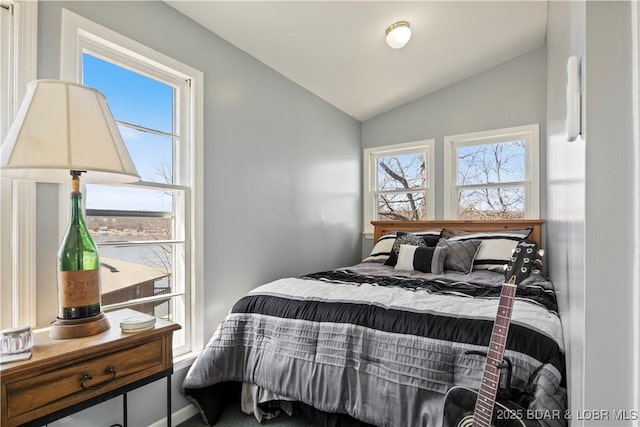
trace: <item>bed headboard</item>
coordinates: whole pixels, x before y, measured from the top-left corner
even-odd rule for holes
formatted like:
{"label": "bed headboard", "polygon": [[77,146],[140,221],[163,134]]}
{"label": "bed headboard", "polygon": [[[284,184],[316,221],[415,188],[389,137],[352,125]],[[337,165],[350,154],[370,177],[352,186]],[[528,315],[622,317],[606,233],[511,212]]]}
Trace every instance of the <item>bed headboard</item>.
{"label": "bed headboard", "polygon": [[541,246],[541,228],[544,220],[527,219],[523,220],[492,220],[488,221],[460,220],[442,220],[420,221],[371,221],[374,227],[374,243],[384,234],[399,231],[417,231],[431,229],[452,229],[468,231],[493,231],[531,228],[532,232],[529,238],[535,241]]}

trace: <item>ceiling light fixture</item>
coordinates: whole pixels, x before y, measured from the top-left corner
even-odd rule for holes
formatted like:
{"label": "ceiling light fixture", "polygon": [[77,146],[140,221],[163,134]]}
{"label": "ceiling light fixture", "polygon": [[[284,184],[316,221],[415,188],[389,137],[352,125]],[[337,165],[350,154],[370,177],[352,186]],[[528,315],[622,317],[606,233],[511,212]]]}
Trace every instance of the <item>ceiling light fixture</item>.
{"label": "ceiling light fixture", "polygon": [[403,47],[407,44],[411,37],[411,31],[409,22],[405,21],[399,21],[392,24],[387,28],[385,32],[386,36],[386,41],[389,46],[394,49],[398,49]]}

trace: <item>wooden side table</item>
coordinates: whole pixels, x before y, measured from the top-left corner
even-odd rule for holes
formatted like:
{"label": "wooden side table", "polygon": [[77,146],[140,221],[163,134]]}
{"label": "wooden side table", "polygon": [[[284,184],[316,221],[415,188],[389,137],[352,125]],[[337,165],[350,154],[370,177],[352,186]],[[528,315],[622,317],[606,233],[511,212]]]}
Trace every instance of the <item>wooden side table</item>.
{"label": "wooden side table", "polygon": [[120,395],[124,395],[124,423],[127,424],[126,403],[126,392],[162,378],[167,378],[167,420],[170,427],[171,413],[171,376],[173,371],[172,352],[172,333],[181,327],[174,323],[158,319],[153,329],[135,333],[123,333],[119,327],[120,319],[136,314],[133,310],[125,309],[106,314],[112,326],[109,330],[93,336],[66,340],[53,340],[49,338],[49,327],[35,332],[35,343],[29,360],[0,365],[0,425],[9,427],[21,425],[42,425]]}

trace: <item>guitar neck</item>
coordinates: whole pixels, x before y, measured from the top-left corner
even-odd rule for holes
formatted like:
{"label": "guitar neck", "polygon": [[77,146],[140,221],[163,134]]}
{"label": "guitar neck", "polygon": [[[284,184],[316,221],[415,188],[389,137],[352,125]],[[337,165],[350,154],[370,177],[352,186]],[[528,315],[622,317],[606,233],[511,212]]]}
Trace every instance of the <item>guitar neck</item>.
{"label": "guitar neck", "polygon": [[473,427],[490,427],[496,395],[499,387],[500,371],[499,366],[502,362],[507,339],[514,299],[517,288],[516,284],[505,283],[502,288],[496,319],[493,328],[482,379],[474,412],[473,423]]}

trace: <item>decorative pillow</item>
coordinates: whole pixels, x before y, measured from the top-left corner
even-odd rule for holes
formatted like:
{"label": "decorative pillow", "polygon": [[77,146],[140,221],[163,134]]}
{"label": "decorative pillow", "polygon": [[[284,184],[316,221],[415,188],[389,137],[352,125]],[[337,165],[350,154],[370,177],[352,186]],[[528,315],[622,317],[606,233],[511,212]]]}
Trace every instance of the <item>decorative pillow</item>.
{"label": "decorative pillow", "polygon": [[447,248],[444,268],[447,270],[452,270],[462,272],[466,274],[470,273],[472,269],[474,260],[478,251],[481,241],[479,240],[452,240],[440,239],[437,246]]}
{"label": "decorative pillow", "polygon": [[482,241],[474,262],[473,268],[504,272],[504,266],[508,263],[514,249],[519,241],[527,238],[531,234],[532,229],[526,229],[522,230],[507,230],[491,232],[467,232],[454,229],[452,237],[447,240],[453,241],[458,240],[480,239]]}
{"label": "decorative pillow", "polygon": [[428,246],[435,247],[439,241],[441,230],[435,231],[426,231],[417,233],[399,232],[397,233],[397,237],[390,254],[389,257],[385,263],[385,265],[394,266],[396,265],[399,251],[402,244],[423,247]]}
{"label": "decorative pillow", "polygon": [[443,274],[445,271],[444,265],[445,263],[447,252],[447,248],[440,246],[441,247],[436,246],[433,256],[431,268],[431,273],[436,274]]}
{"label": "decorative pillow", "polygon": [[446,252],[446,247],[421,247],[402,244],[399,251],[398,258],[395,270],[419,271],[427,273],[442,274],[444,271],[444,263]]}
{"label": "decorative pillow", "polygon": [[396,233],[390,233],[380,237],[374,246],[369,256],[362,261],[365,262],[373,262],[382,263],[387,261],[392,250],[394,244],[396,240]]}

